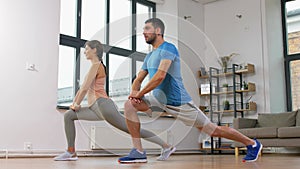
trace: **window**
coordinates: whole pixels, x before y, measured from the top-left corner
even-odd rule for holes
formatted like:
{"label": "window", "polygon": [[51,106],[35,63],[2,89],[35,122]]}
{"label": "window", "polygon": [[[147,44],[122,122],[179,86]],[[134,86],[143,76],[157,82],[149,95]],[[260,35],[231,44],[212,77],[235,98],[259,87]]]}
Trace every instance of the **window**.
{"label": "window", "polygon": [[69,1],[65,0],[62,0],[61,3],[61,7],[60,24],[60,33],[65,35],[76,36],[76,18],[77,20],[76,13],[76,1],[74,0]]}
{"label": "window", "polygon": [[110,41],[110,45],[126,49],[132,49],[131,41],[132,35],[132,31],[131,33],[132,28],[132,24],[131,15],[132,17],[131,8],[131,1],[125,0],[110,0]]}
{"label": "window", "polygon": [[74,77],[75,68],[74,70],[75,60],[75,49],[71,47],[64,46],[60,46],[59,49],[59,55],[62,56],[66,56],[64,57],[59,57],[58,84],[58,106],[68,106],[71,104],[74,97],[74,91],[75,91],[73,83],[74,83]]}
{"label": "window", "polygon": [[300,109],[300,59],[289,62],[291,63],[290,64],[290,78],[292,98],[292,110],[295,110]]}
{"label": "window", "polygon": [[[136,37],[136,27],[142,29],[144,22],[139,20],[147,19],[152,16],[155,11],[155,4],[144,0],[91,0],[87,1],[79,0],[61,0],[61,15],[59,64],[58,95],[58,99],[57,103],[59,108],[67,108],[71,103],[89,68],[90,64],[85,58],[83,45],[87,40],[96,39],[102,42],[104,46],[104,61],[109,73],[109,79],[107,79],[106,88],[107,93],[114,99],[121,110],[123,109],[124,99],[128,97],[130,91],[132,79],[137,71],[137,61],[142,62],[150,48],[144,41],[143,37]],[[141,42],[138,46],[139,50],[137,52],[137,41]],[[85,99],[83,104],[87,104]],[[136,13],[141,14],[137,17]]]}
{"label": "window", "polygon": [[283,36],[284,42],[285,69],[286,75],[286,80],[287,102],[287,106],[289,111],[295,110],[300,108],[300,92],[299,88],[300,82],[300,0],[293,0],[295,1],[287,0],[282,0],[282,9],[284,37]]}
{"label": "window", "polygon": [[148,19],[153,17],[152,14],[152,8],[149,7],[138,3],[137,6],[136,19],[137,17],[136,24],[137,22],[136,27],[137,33],[136,31],[137,47],[137,51],[142,52],[148,53],[151,49],[151,45],[146,44],[144,39],[143,32],[144,22]]}
{"label": "window", "polygon": [[131,76],[131,65],[132,61],[131,58],[110,54],[109,61],[109,65],[114,65],[109,67],[109,86],[109,94],[112,99],[116,104],[119,109],[122,110],[124,109],[124,104],[126,100],[127,100],[130,93],[131,85],[131,81],[132,77]]}
{"label": "window", "polygon": [[286,25],[288,40],[287,38],[288,42],[287,44],[288,46],[288,54],[290,55],[300,53],[300,0],[295,0],[297,1],[291,1],[286,3]]}
{"label": "window", "polygon": [[81,38],[89,40],[90,39],[97,39],[101,41],[103,44],[105,41],[105,29],[104,31],[105,25],[105,6],[106,0],[90,0],[86,1],[82,1],[82,7],[81,26]]}

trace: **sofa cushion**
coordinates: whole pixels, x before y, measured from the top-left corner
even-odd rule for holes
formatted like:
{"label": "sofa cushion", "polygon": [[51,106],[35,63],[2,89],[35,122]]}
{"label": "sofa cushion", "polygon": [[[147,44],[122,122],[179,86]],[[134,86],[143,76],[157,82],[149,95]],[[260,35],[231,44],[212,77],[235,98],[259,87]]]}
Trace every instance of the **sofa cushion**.
{"label": "sofa cushion", "polygon": [[294,110],[294,112],[274,113],[270,114],[259,114],[258,117],[258,122],[257,127],[288,127],[295,126],[296,122],[296,114],[297,114]]}
{"label": "sofa cushion", "polygon": [[276,138],[277,136],[277,128],[275,127],[266,127],[262,128],[255,128],[239,129],[239,130],[241,133],[251,138]]}
{"label": "sofa cushion", "polygon": [[300,126],[296,127],[282,127],[278,129],[278,137],[281,138],[295,138],[300,137]]}
{"label": "sofa cushion", "polygon": [[300,109],[297,110],[296,121],[296,126],[300,126]]}

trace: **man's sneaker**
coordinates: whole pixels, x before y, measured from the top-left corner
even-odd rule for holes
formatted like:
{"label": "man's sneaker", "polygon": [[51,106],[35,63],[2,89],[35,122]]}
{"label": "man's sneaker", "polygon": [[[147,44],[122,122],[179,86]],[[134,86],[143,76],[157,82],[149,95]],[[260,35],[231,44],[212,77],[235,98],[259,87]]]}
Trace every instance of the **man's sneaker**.
{"label": "man's sneaker", "polygon": [[55,161],[74,161],[78,160],[77,154],[75,153],[71,153],[67,151],[55,157],[54,158]]}
{"label": "man's sneaker", "polygon": [[256,146],[254,148],[252,145],[248,145],[247,148],[247,153],[245,157],[243,158],[243,162],[252,162],[257,160],[258,156],[261,151],[263,147],[263,146],[260,142],[255,139],[253,140],[256,142]]}
{"label": "man's sneaker", "polygon": [[140,152],[138,152],[136,148],[133,148],[129,154],[128,156],[123,157],[119,158],[118,162],[121,163],[145,163],[147,162],[147,158],[145,150],[142,155]]}
{"label": "man's sneaker", "polygon": [[171,148],[162,149],[161,154],[157,159],[159,161],[163,161],[167,160],[172,153],[176,151],[176,147],[169,147]]}

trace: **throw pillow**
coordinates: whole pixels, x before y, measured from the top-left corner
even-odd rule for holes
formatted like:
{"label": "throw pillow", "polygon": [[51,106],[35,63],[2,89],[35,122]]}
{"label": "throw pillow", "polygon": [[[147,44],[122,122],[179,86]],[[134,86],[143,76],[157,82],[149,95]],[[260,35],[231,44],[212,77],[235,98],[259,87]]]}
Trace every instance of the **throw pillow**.
{"label": "throw pillow", "polygon": [[297,112],[295,111],[293,112],[276,113],[266,114],[259,114],[258,117],[258,127],[288,127],[295,126],[296,122],[296,116]]}

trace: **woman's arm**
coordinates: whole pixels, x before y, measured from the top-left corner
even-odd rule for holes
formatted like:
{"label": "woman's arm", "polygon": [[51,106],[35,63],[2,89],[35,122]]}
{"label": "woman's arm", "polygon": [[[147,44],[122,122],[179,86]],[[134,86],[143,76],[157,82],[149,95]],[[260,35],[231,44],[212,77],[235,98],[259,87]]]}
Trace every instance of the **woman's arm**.
{"label": "woman's arm", "polygon": [[87,75],[86,76],[84,81],[82,85],[76,94],[75,98],[74,98],[72,106],[70,108],[74,110],[78,110],[80,109],[80,105],[85,96],[93,81],[94,81],[97,74],[100,63],[96,63],[92,65]]}

